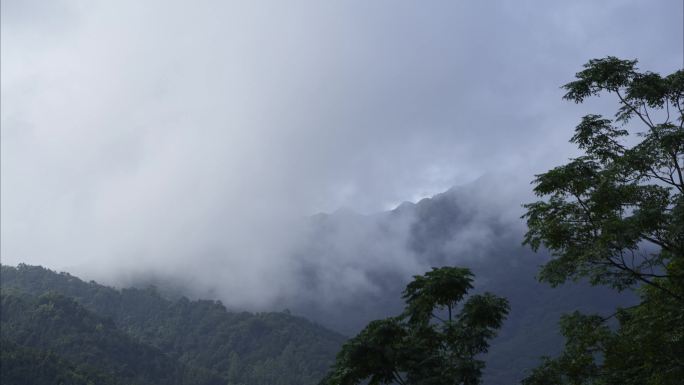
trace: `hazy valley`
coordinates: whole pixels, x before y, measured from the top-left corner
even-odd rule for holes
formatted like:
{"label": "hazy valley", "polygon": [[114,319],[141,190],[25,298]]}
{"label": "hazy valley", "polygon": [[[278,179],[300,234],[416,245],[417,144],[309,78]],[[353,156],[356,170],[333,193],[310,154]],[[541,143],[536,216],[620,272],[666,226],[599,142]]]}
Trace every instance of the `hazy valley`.
{"label": "hazy valley", "polygon": [[[140,279],[133,289],[116,290],[35,267],[3,267],[2,286],[4,294],[30,295],[21,311],[30,313],[42,294],[54,292],[73,299],[94,316],[113,320],[115,328],[136,343],[144,343],[170,358],[174,365],[186,365],[209,375],[215,381],[251,384],[314,384],[323,376],[345,338],[355,334],[370,321],[401,312],[401,292],[411,276],[439,266],[452,265],[469,267],[475,272],[477,292],[489,291],[509,298],[512,310],[486,358],[485,384],[519,381],[538,363],[540,356],[558,354],[564,342],[558,331],[558,320],[561,314],[579,310],[605,314],[617,304],[630,305],[634,297],[582,284],[570,284],[555,289],[536,280],[537,269],[548,257],[543,254],[535,254],[521,246],[521,227],[509,217],[499,215],[496,207],[475,206],[472,193],[481,186],[475,185],[455,189],[416,203],[404,203],[394,210],[370,215],[362,215],[347,211],[317,215],[306,220],[311,236],[298,254],[286,257],[299,263],[297,279],[303,291],[297,296],[284,298],[268,310],[275,313],[244,313],[230,304],[228,313],[220,300],[226,303],[241,293],[201,292],[185,284],[176,286],[173,278]],[[27,337],[14,330],[21,327],[9,305],[15,298],[10,295],[3,303],[5,330],[13,330],[2,337],[26,346]],[[359,274],[367,285],[335,282],[333,278],[339,276],[338,267]],[[66,349],[62,358],[75,360],[74,352]],[[56,349],[49,341],[35,348]],[[188,301],[184,296],[202,298],[206,301]],[[196,341],[187,341],[188,335],[196,335]],[[101,364],[92,356],[93,367]],[[334,299],[327,293],[336,289]]]}

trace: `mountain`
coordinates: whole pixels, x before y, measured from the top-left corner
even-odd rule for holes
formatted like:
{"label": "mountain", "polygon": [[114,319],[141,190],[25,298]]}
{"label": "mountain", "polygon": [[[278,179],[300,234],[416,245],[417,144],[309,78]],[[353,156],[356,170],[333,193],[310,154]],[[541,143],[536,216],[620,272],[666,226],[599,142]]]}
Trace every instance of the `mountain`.
{"label": "mountain", "polygon": [[[278,298],[277,309],[287,308],[302,318],[285,313],[251,313],[228,311],[220,302],[213,300],[188,300],[183,294],[199,298],[220,298],[227,303],[244,293],[218,290],[206,293],[188,292],[188,277],[156,277],[152,280],[139,279],[134,288],[117,290],[90,282],[84,282],[66,273],[57,274],[42,268],[22,265],[17,268],[3,266],[1,281],[4,294],[11,287],[35,298],[53,291],[69,298],[96,316],[112,320],[114,327],[144,345],[158,350],[180,365],[178,370],[195,370],[208,375],[218,375],[225,383],[266,384],[314,384],[326,371],[346,336],[354,335],[370,321],[398,314],[403,306],[401,292],[412,276],[440,266],[466,266],[476,274],[475,292],[489,291],[509,299],[512,310],[486,356],[485,384],[515,383],[526,375],[526,371],[537,366],[541,356],[558,354],[563,344],[557,325],[561,314],[577,310],[608,314],[617,306],[628,306],[635,302],[634,296],[588,285],[584,282],[570,283],[554,288],[538,282],[536,276],[540,266],[551,257],[543,253],[536,254],[521,245],[524,228],[514,207],[520,204],[496,198],[491,185],[476,184],[455,188],[415,203],[404,203],[392,210],[365,216],[343,209],[332,214],[320,214],[306,219],[305,238],[281,257],[287,262],[288,285],[296,287]],[[56,351],[65,362],[73,362],[70,357]],[[151,281],[161,288],[148,287]]]}
{"label": "mountain", "polygon": [[56,384],[71,385],[88,385],[92,384],[105,385],[116,385],[117,383],[112,377],[98,371],[86,368],[67,361],[53,353],[42,350],[23,347],[9,340],[1,339],[0,344],[0,383],[10,385],[28,384],[35,385],[52,385]]}
{"label": "mountain", "polygon": [[1,335],[4,340],[8,340],[20,346],[36,349],[40,353],[51,352],[72,362],[79,364],[78,369],[109,374],[119,382],[151,385],[160,383],[173,384],[190,384],[217,385],[221,383],[220,377],[193,370],[175,361],[158,349],[142,343],[118,329],[111,320],[97,315],[87,310],[72,299],[59,294],[49,292],[37,297],[13,293],[2,293]]}
{"label": "mountain", "polygon": [[[557,354],[564,343],[557,326],[561,314],[577,310],[608,314],[617,306],[628,306],[634,303],[635,296],[603,288],[593,287],[584,282],[570,283],[554,288],[535,279],[539,268],[550,257],[545,253],[536,254],[521,245],[524,227],[516,210],[509,209],[520,205],[483,196],[491,193],[491,185],[475,183],[468,186],[455,188],[416,203],[403,203],[393,210],[370,215],[362,215],[347,211],[317,215],[309,219],[310,236],[297,253],[300,272],[299,278],[311,293],[333,293],[334,302],[322,296],[301,296],[286,305],[294,312],[348,335],[354,335],[371,320],[398,314],[402,308],[401,292],[414,274],[421,274],[433,267],[446,266],[461,266],[470,268],[476,275],[475,287],[477,291],[489,291],[509,299],[512,311],[486,357],[484,384],[515,383],[525,376],[526,371],[538,365],[540,356]],[[347,272],[355,272],[356,289],[347,289],[350,285],[331,286],[330,280],[343,281]]]}
{"label": "mountain", "polygon": [[173,301],[161,296],[155,288],[117,290],[91,282],[87,283],[66,273],[58,273],[36,266],[21,265],[17,267],[2,266],[2,338],[25,348],[38,349],[39,354],[56,354],[62,361],[83,363],[90,370],[109,374],[119,383],[144,384],[314,384],[324,375],[345,338],[304,319],[283,313],[229,313],[219,301],[191,301],[184,297]]}

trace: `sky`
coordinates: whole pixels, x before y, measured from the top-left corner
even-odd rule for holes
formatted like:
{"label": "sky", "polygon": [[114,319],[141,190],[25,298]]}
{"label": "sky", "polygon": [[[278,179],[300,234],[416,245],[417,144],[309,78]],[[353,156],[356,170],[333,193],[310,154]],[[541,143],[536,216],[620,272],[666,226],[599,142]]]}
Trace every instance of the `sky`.
{"label": "sky", "polygon": [[483,179],[490,181],[482,200],[506,196],[508,201],[522,203],[530,198],[530,179],[578,154],[567,141],[580,117],[590,112],[615,111],[609,99],[577,105],[561,100],[563,85],[592,57],[639,58],[640,68],[666,74],[683,67],[682,1],[359,1],[139,1],[3,0],[1,12],[1,255],[3,264],[30,263],[102,277],[113,272],[153,269],[178,273],[198,271],[196,265],[229,266],[231,277],[277,276],[287,265],[278,252],[297,240],[292,220],[345,207],[361,213],[373,213]]}

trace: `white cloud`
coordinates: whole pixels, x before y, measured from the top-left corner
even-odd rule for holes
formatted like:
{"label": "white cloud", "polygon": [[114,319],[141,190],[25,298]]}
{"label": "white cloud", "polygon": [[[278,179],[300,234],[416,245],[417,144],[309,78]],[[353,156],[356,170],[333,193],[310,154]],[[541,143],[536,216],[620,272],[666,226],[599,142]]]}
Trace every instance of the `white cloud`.
{"label": "white cloud", "polygon": [[100,276],[149,268],[176,274],[191,272],[215,281],[232,282],[228,289],[249,288],[262,278],[269,282],[264,302],[276,297],[293,277],[281,274],[291,265],[280,256],[297,238],[291,219],[344,205],[366,213],[413,197],[429,195],[493,172],[521,176],[507,191],[524,196],[530,176],[564,160],[574,151],[565,143],[576,120],[587,109],[562,103],[559,88],[588,58],[610,54],[641,58],[645,68],[668,72],[680,65],[681,9],[667,3],[613,2],[608,4],[527,2],[488,4],[441,2],[237,2],[125,1],[109,2],[69,1],[53,2],[8,0],[2,2],[2,263],[28,262]]}

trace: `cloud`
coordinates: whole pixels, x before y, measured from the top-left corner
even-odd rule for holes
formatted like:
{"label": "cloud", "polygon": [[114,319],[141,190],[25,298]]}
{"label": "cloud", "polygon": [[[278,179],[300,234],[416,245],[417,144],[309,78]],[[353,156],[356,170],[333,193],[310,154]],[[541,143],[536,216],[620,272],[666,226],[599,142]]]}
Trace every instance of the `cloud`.
{"label": "cloud", "polygon": [[[461,2],[290,2],[286,3],[145,1],[96,2],[70,1],[51,2],[7,0],[2,2],[2,263],[29,262],[101,278],[150,270],[172,275],[190,274],[200,283],[220,282],[226,291],[241,292],[246,301],[270,304],[296,284],[292,261],[284,257],[307,234],[295,224],[304,216],[345,206],[368,213],[440,192],[453,185],[468,183],[489,172],[516,176],[505,189],[516,202],[526,199],[530,177],[575,154],[566,141],[578,117],[589,107],[563,104],[559,87],[589,58],[608,54],[641,58],[644,68],[667,72],[681,65],[681,4],[630,2],[552,4],[536,2],[484,4]],[[332,272],[348,286],[364,286],[362,262],[356,267]],[[487,235],[480,230],[470,229],[475,240]],[[603,101],[592,106],[603,110],[610,105]],[[341,237],[363,237],[361,231]],[[397,244],[371,246],[397,249]],[[406,271],[416,267],[407,258]]]}

